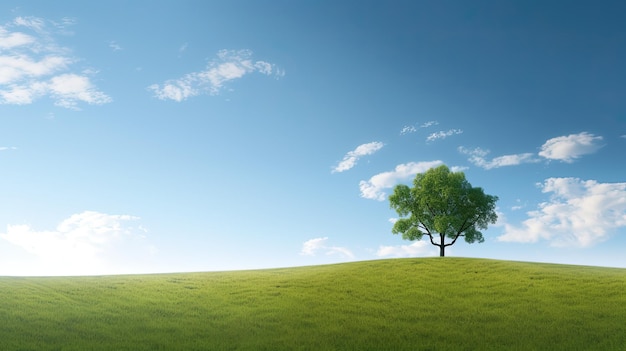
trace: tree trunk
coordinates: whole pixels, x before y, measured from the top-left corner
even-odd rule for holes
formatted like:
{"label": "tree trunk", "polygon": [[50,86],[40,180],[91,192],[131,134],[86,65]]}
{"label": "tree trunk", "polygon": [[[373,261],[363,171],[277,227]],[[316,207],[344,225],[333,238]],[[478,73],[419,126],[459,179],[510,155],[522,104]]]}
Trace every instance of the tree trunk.
{"label": "tree trunk", "polygon": [[445,247],[443,244],[439,246],[440,248],[440,257],[444,257],[445,255]]}

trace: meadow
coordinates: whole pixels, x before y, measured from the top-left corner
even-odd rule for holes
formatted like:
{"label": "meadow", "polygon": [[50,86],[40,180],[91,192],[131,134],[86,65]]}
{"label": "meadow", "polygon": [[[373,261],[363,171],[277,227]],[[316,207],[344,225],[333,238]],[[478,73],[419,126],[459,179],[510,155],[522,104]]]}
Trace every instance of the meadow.
{"label": "meadow", "polygon": [[626,269],[620,269],[446,257],[354,262],[332,265],[246,271],[87,277],[0,277],[0,350],[386,350],[626,350]]}

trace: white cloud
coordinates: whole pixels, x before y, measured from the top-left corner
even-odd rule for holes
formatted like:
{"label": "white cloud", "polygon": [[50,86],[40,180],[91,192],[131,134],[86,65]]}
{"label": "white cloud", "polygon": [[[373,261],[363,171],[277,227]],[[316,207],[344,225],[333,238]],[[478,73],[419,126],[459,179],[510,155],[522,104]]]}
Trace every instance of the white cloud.
{"label": "white cloud", "polygon": [[447,131],[441,131],[430,134],[426,139],[427,142],[431,142],[439,139],[443,139],[453,135],[463,134],[463,131],[459,129],[451,129]]}
{"label": "white cloud", "polygon": [[431,126],[437,125],[440,123],[437,121],[429,121],[427,122],[426,122],[419,127],[422,128],[427,128]]}
{"label": "white cloud", "polygon": [[26,34],[19,32],[9,32],[4,28],[0,26],[0,49],[10,49],[16,47],[32,44],[35,40],[35,38]]}
{"label": "white cloud", "polygon": [[45,23],[43,19],[35,17],[30,16],[28,17],[18,17],[13,20],[13,23],[18,26],[22,26],[38,31],[42,31],[45,27]]}
{"label": "white cloud", "polygon": [[414,126],[404,126],[401,131],[400,134],[403,135],[413,133],[417,131],[417,128]]}
{"label": "white cloud", "polygon": [[48,84],[48,89],[52,96],[56,98],[56,105],[68,108],[75,108],[79,100],[91,104],[103,104],[111,101],[110,97],[96,89],[87,77],[75,74],[64,74],[53,77]]}
{"label": "white cloud", "polygon": [[598,136],[585,132],[577,134],[573,134],[566,136],[562,136],[550,139],[543,144],[539,153],[539,155],[547,159],[558,160],[570,163],[581,156],[584,155],[593,153],[600,149],[603,145],[597,144],[604,139],[602,136]]}
{"label": "white cloud", "polygon": [[438,255],[438,251],[433,247],[429,241],[425,240],[419,240],[421,241],[416,241],[408,245],[390,246],[380,246],[376,253],[377,257],[415,257],[434,256]]}
{"label": "white cloud", "polygon": [[429,169],[443,164],[443,161],[435,160],[437,161],[421,162],[417,163],[413,162],[398,165],[393,171],[384,172],[373,176],[369,180],[360,182],[361,197],[368,199],[372,199],[380,201],[384,201],[386,197],[385,189],[390,189],[400,182],[405,181],[415,176],[416,174],[425,172]]}
{"label": "white cloud", "polygon": [[548,178],[542,185],[542,192],[552,194],[550,200],[539,205],[537,210],[528,212],[529,218],[518,227],[509,224],[505,224],[505,233],[497,239],[500,241],[519,242],[536,242],[540,240],[548,240],[554,246],[568,246],[587,247],[599,242],[607,240],[615,229],[626,227],[626,183],[599,183],[594,180],[581,180],[577,178]]}
{"label": "white cloud", "polygon": [[322,253],[326,255],[337,255],[341,256],[345,258],[354,258],[354,254],[348,249],[343,247],[331,246],[327,246],[328,237],[322,237],[318,238],[311,239],[303,243],[303,245],[300,254],[306,256],[315,256],[319,253]]}
{"label": "white cloud", "polygon": [[109,43],[109,47],[114,51],[119,51],[123,49],[116,41],[110,41]]}
{"label": "white cloud", "polygon": [[[69,49],[58,46],[47,29],[45,20],[33,17],[18,17],[9,25],[0,27],[0,83],[0,104],[32,104],[36,99],[46,96],[50,97],[59,106],[77,109],[78,103],[101,104],[110,102],[111,98],[96,89],[89,79],[89,72],[72,72],[73,65],[80,60],[70,56]],[[28,34],[14,29],[18,28],[32,32]]]}
{"label": "white cloud", "polygon": [[266,75],[273,75],[277,77],[284,77],[284,72],[273,64],[263,61],[252,61],[252,51],[248,50],[220,50],[217,55],[217,58],[210,62],[205,70],[187,74],[180,78],[165,81],[162,85],[154,84],[148,87],[149,90],[153,91],[156,97],[162,100],[170,99],[179,102],[191,97],[206,93],[210,95],[218,95],[224,87],[225,83],[241,78],[246,75],[256,72]]}
{"label": "white cloud", "polygon": [[13,150],[17,150],[17,147],[10,147],[2,146],[4,147],[0,147],[0,151]]}
{"label": "white cloud", "polygon": [[381,149],[385,145],[381,142],[372,142],[360,145],[354,150],[349,152],[345,155],[343,159],[332,171],[332,173],[339,172],[343,172],[348,170],[354,167],[359,159],[363,156],[370,155]]}
{"label": "white cloud", "polygon": [[71,58],[51,54],[40,58],[40,59],[21,54],[12,56],[6,55],[0,55],[0,84],[12,86],[24,86],[36,79],[44,78],[51,75],[56,72],[63,70],[69,66],[72,62]]}
{"label": "white cloud", "polygon": [[408,125],[403,127],[400,133],[402,135],[413,133],[418,131],[416,130],[423,128],[427,128],[434,125],[436,125],[439,123],[436,121],[428,121],[417,127],[413,125]]}
{"label": "white cloud", "polygon": [[525,208],[527,204],[522,202],[520,199],[517,199],[516,201],[516,205],[510,207],[512,211],[517,211],[522,209]]}
{"label": "white cloud", "polygon": [[462,172],[468,169],[469,169],[469,167],[461,166],[453,166],[449,168],[451,171],[456,173],[457,172]]}
{"label": "white cloud", "polygon": [[500,167],[517,165],[525,163],[535,163],[540,161],[531,153],[527,153],[507,155],[497,157],[489,161],[484,158],[491,152],[482,148],[468,149],[460,146],[457,151],[470,156],[469,161],[475,165],[482,168],[487,169],[499,168]]}
{"label": "white cloud", "polygon": [[[108,273],[112,266],[116,265],[115,259],[120,258],[117,249],[126,246],[132,246],[133,242],[144,238],[145,229],[141,226],[135,227],[128,224],[140,218],[128,215],[112,215],[91,211],[86,211],[79,214],[75,214],[64,220],[53,230],[38,231],[27,225],[8,225],[5,233],[0,234],[0,238],[5,240],[23,249],[41,260],[40,274],[68,275],[79,274],[95,274]],[[138,250],[154,250],[147,247],[143,248],[133,247]]]}
{"label": "white cloud", "polygon": [[54,26],[59,29],[65,29],[74,25],[78,22],[75,18],[68,17],[64,17],[59,21],[51,21]]}

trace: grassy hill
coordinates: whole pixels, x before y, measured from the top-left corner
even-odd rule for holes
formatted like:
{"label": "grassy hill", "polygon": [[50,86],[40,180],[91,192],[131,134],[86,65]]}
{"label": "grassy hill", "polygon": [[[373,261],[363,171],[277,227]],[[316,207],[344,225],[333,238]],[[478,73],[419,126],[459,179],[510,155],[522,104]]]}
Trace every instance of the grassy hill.
{"label": "grassy hill", "polygon": [[269,270],[183,274],[55,278],[0,278],[0,350],[368,350],[624,350],[626,343],[626,269],[616,269],[445,257],[370,261],[331,265]]}

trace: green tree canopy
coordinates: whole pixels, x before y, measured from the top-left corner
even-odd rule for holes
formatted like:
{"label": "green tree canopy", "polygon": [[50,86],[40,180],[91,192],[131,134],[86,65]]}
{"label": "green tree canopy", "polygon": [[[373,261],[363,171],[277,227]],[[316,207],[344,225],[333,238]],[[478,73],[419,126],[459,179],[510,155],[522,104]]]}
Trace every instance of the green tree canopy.
{"label": "green tree canopy", "polygon": [[[443,165],[416,175],[411,189],[406,185],[397,185],[394,189],[394,193],[389,196],[390,207],[396,210],[400,217],[393,226],[392,233],[396,234],[401,233],[403,238],[409,240],[421,240],[424,235],[428,235],[432,244],[440,248],[440,256],[444,256],[446,247],[454,244],[461,235],[467,243],[484,242],[484,238],[479,229],[486,229],[489,223],[494,224],[498,218],[494,208],[499,197],[485,194],[482,188],[474,187],[467,181],[463,172],[451,172],[447,166]],[[446,238],[451,240],[446,244]]]}

